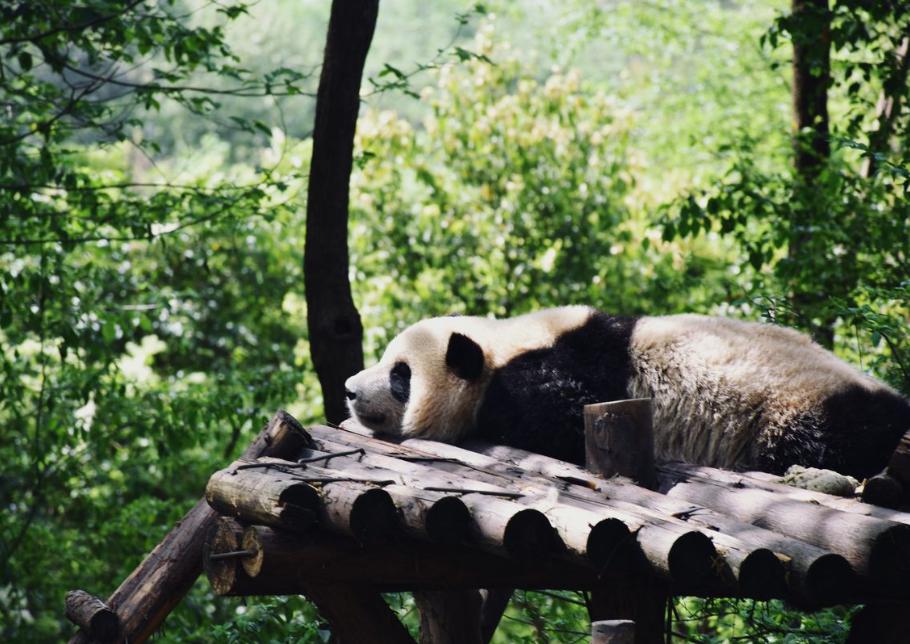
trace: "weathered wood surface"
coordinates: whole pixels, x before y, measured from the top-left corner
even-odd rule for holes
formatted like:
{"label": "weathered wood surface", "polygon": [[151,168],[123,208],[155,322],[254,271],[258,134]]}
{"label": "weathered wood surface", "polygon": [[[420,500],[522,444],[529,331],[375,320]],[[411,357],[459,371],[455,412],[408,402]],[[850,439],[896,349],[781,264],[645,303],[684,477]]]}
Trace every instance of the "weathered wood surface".
{"label": "weathered wood surface", "polygon": [[115,642],[119,636],[120,627],[119,620],[115,612],[101,600],[82,590],[74,590],[67,593],[65,599],[66,614],[69,619],[85,631],[92,640],[100,643]]}
{"label": "weathered wood surface", "polygon": [[[757,548],[765,548],[789,559],[788,598],[802,604],[813,606],[833,604],[845,599],[844,589],[854,588],[854,571],[842,556],[819,547],[740,520],[706,507],[644,489],[621,477],[615,477],[607,481],[598,479],[577,466],[544,456],[512,448],[473,441],[468,444],[472,451],[462,450],[461,457],[473,467],[499,468],[513,466],[547,479],[574,482],[572,494],[607,496],[617,505],[632,504],[736,537]],[[726,472],[735,478],[729,484],[736,485],[740,474]],[[433,444],[426,441],[421,449],[430,450]],[[900,513],[877,508],[892,515]],[[852,505],[873,507],[850,501]],[[763,481],[755,480],[756,485],[765,485]],[[794,490],[799,494],[805,490]]]}
{"label": "weathered wood surface", "polygon": [[651,398],[623,400],[585,405],[583,411],[585,430],[585,443],[586,469],[604,478],[620,475],[630,478],[641,486],[653,489],[657,482],[655,466]]}
{"label": "weathered wood surface", "polygon": [[[202,551],[206,535],[215,523],[219,515],[201,498],[108,599],[107,603],[119,616],[123,641],[138,644],[148,639],[174,607],[179,602],[202,571]],[[293,458],[302,448],[310,443],[310,438],[296,420],[285,412],[279,410],[244,453],[244,459],[251,460],[264,455]],[[90,641],[85,632],[79,632],[70,640],[70,644],[84,644]]]}
{"label": "weathered wood surface", "polygon": [[867,577],[872,583],[885,585],[891,592],[903,587],[910,572],[910,526],[903,524],[840,511],[807,503],[781,499],[773,493],[756,489],[734,489],[703,482],[680,482],[668,491],[668,495],[708,507],[736,518],[815,545],[843,556],[860,575]]}
{"label": "weathered wood surface", "polygon": [[[742,543],[737,552],[734,539],[714,535],[674,517],[630,504],[618,503],[582,486],[555,486],[552,480],[524,475],[513,468],[504,467],[497,471],[484,469],[484,464],[470,463],[480,455],[458,447],[429,441],[409,440],[398,445],[354,432],[316,426],[311,429],[322,450],[313,453],[341,452],[356,447],[364,448],[364,454],[357,457],[361,463],[379,463],[410,475],[410,480],[418,483],[442,470],[452,477],[448,482],[452,485],[469,485],[476,490],[483,484],[489,484],[495,490],[521,494],[514,503],[541,509],[571,552],[583,552],[598,566],[641,570],[642,560],[658,573],[672,578],[681,585],[692,590],[709,585],[709,579],[718,570],[740,569],[738,562],[744,560],[749,547]],[[718,536],[732,560],[717,567],[717,553],[711,541],[711,536]],[[623,542],[621,524],[636,535],[638,545]],[[581,547],[583,531],[588,531],[588,541]],[[347,469],[348,465],[333,460],[335,466]],[[423,473],[432,467],[432,475]],[[605,547],[614,541],[617,547]]]}
{"label": "weathered wood surface", "polygon": [[795,487],[782,483],[779,476],[763,472],[738,472],[678,462],[664,462],[657,465],[661,491],[665,491],[680,481],[694,481],[698,480],[737,488],[753,488],[775,493],[782,499],[804,502],[831,508],[843,512],[910,524],[910,513],[900,511],[860,502],[855,498],[848,498]]}
{"label": "weathered wood surface", "polygon": [[[724,578],[734,575],[737,581],[732,587],[728,579],[710,589],[703,583],[699,589],[689,585],[688,591],[735,594],[750,596],[786,596],[807,605],[831,604],[843,596],[843,589],[852,586],[853,571],[843,558],[827,551],[695,505],[644,489],[621,477],[604,481],[574,465],[517,449],[471,442],[467,445],[476,451],[430,441],[413,439],[397,444],[373,437],[359,426],[346,424],[342,430],[317,426],[310,428],[318,445],[326,452],[348,450],[357,446],[365,450],[364,460],[384,459],[401,463],[403,458],[411,466],[422,463],[433,468],[525,493],[519,503],[542,497],[566,506],[622,511],[628,509],[636,514],[630,529],[637,530],[643,513],[649,517],[668,517],[690,526],[700,526],[727,561],[719,566],[712,564],[712,571]],[[627,550],[614,556],[631,567],[635,554]],[[782,572],[788,585],[786,593],[779,592]],[[660,545],[645,533],[652,548]],[[738,541],[749,546],[729,548]]]}

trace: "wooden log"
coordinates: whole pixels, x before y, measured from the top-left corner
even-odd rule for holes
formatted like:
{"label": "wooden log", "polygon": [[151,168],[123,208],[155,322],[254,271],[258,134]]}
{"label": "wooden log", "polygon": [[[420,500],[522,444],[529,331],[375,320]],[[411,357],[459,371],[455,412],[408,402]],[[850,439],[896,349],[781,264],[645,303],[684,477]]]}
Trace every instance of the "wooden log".
{"label": "wooden log", "polygon": [[231,517],[219,517],[206,539],[203,551],[203,569],[215,594],[220,595],[235,593],[242,595],[252,591],[253,586],[242,565],[243,559],[253,556],[253,551],[244,549],[242,545],[244,527]]}
{"label": "wooden log", "polygon": [[331,625],[334,641],[338,641],[342,644],[413,644],[414,640],[379,593],[358,584],[339,585],[325,584],[308,584],[305,595],[315,604],[321,615],[327,619]]}
{"label": "wooden log", "polygon": [[564,561],[545,559],[531,565],[469,546],[440,544],[404,539],[395,542],[372,544],[367,549],[352,538],[317,531],[304,535],[274,530],[261,526],[247,526],[239,549],[254,553],[238,560],[249,580],[248,584],[241,578],[234,587],[216,589],[221,595],[273,595],[302,594],[305,584],[359,584],[386,592],[409,590],[452,590],[478,588],[540,588],[591,589],[604,583],[592,568]]}
{"label": "wooden log", "polygon": [[[712,538],[716,540],[718,532],[735,537],[752,548],[763,548],[784,556],[790,561],[787,581],[790,592],[787,598],[807,607],[835,604],[845,599],[845,589],[853,588],[854,573],[848,562],[841,556],[816,546],[740,520],[706,507],[647,490],[622,477],[615,477],[607,481],[597,478],[578,467],[559,460],[513,448],[473,441],[468,444],[475,451],[461,450],[460,457],[474,469],[487,468],[518,467],[529,474],[566,482],[571,491],[560,494],[567,503],[576,495],[599,498],[605,495],[613,500],[618,499],[710,529]],[[873,506],[850,502],[854,506],[869,508]],[[721,474],[739,475],[719,470]]]}
{"label": "wooden log", "polygon": [[910,513],[863,503],[857,500],[794,487],[781,483],[779,476],[763,472],[736,472],[678,462],[667,462],[658,464],[659,487],[662,491],[670,488],[681,480],[689,481],[696,480],[739,488],[752,488],[773,492],[783,499],[812,503],[845,512],[903,523],[910,524]]}
{"label": "wooden log", "polygon": [[[723,553],[724,562],[712,563],[710,567],[723,577],[734,577],[738,588],[728,590],[757,598],[784,596],[785,578],[800,592],[804,604],[816,604],[815,594],[849,586],[851,571],[845,560],[814,547],[789,540],[782,536],[664,496],[631,484],[628,479],[612,479],[606,482],[573,465],[513,448],[487,446],[481,449],[496,450],[495,459],[451,445],[413,439],[397,444],[377,439],[357,431],[345,431],[352,426],[347,424],[341,429],[312,427],[316,441],[326,451],[350,450],[354,445],[366,451],[360,458],[365,462],[378,462],[377,459],[401,464],[401,459],[415,459],[404,464],[416,469],[416,462],[431,463],[434,468],[525,493],[518,501],[542,508],[568,546],[572,543],[559,524],[538,499],[553,494],[557,479],[560,506],[571,505],[622,518],[631,530],[638,531],[648,522],[678,515],[691,525],[699,525]],[[537,473],[517,469],[511,465],[524,466],[523,459],[547,465],[541,478]],[[748,539],[742,540],[718,533],[738,528]],[[804,573],[812,569],[812,590],[802,588]],[[609,499],[589,487],[610,487]],[[697,587],[689,577],[688,590],[708,590],[704,583]],[[820,574],[826,570],[845,583],[831,585],[831,574]],[[641,507],[615,499],[631,497]],[[710,587],[713,593],[721,593],[722,583]],[[613,559],[631,561],[633,557],[623,555]],[[647,530],[640,540],[652,540]],[[674,561],[686,561],[687,557],[674,557]],[[721,529],[712,520],[721,519]],[[701,513],[708,513],[708,518],[700,520]],[[658,569],[668,570],[667,563]],[[661,545],[660,538],[652,544]],[[662,559],[669,560],[668,552]]]}
{"label": "wooden log", "polygon": [[[214,524],[218,516],[203,498],[188,512],[108,599],[107,604],[115,610],[120,620],[122,638],[132,644],[138,644],[147,640],[189,589],[202,570],[202,550],[206,535]],[[311,445],[311,440],[298,421],[284,411],[279,411],[274,415],[265,428],[245,451],[243,457],[250,460],[262,455],[292,458],[306,445]],[[70,640],[70,644],[84,644],[89,641],[88,635],[80,631]]]}
{"label": "wooden log", "polygon": [[[393,455],[432,463],[435,468],[526,493],[517,502],[542,509],[571,550],[572,538],[554,514],[546,509],[546,501],[556,490],[552,478],[572,479],[582,485],[559,485],[559,506],[569,505],[621,520],[630,530],[639,533],[639,540],[648,551],[646,557],[660,574],[670,574],[670,561],[674,561],[676,585],[691,591],[711,589],[716,594],[731,575],[740,587],[729,591],[761,598],[783,595],[781,589],[789,569],[784,564],[790,558],[773,556],[766,545],[738,543],[736,539],[714,532],[707,523],[704,534],[723,548],[724,562],[716,562],[716,553],[706,538],[688,535],[678,543],[660,531],[655,539],[651,533],[668,529],[679,537],[695,531],[681,521],[672,518],[673,511],[641,507],[607,498],[588,488],[602,484],[602,480],[576,467],[557,460],[540,457],[560,466],[573,468],[574,479],[561,470],[554,477],[540,478],[491,458],[455,446],[416,439],[407,440],[398,445],[353,431],[345,431],[349,424],[340,430],[320,427],[311,428],[318,444],[325,450],[350,450],[355,444],[366,451],[360,458],[366,463],[378,459],[400,463]],[[640,558],[632,551],[613,550],[612,564],[621,562],[627,573]],[[667,502],[666,497],[631,484],[624,478],[626,486],[633,490]],[[588,556],[600,565],[604,564],[603,550],[587,548]],[[539,456],[511,448],[495,447],[513,457],[517,452],[535,458]],[[708,572],[716,572],[720,577],[711,584],[706,585]],[[420,450],[407,454],[402,449]],[[681,504],[687,512],[692,505]],[[781,536],[770,533],[777,542]],[[849,574],[849,568],[844,561],[843,567]],[[406,466],[419,467],[409,461]],[[568,521],[569,526],[578,522]]]}
{"label": "wooden log", "polygon": [[373,541],[387,538],[397,530],[399,516],[388,493],[373,483],[352,478],[348,473],[314,467],[307,468],[305,476],[281,469],[295,464],[275,459],[265,459],[257,462],[238,461],[231,466],[212,475],[206,488],[206,496],[213,508],[249,523],[257,523],[299,532],[312,528],[317,522],[334,531],[354,536],[362,541]]}
{"label": "wooden log", "polygon": [[583,411],[585,430],[585,447],[586,469],[604,478],[620,475],[630,478],[640,485],[653,490],[657,483],[655,467],[651,398],[616,401],[585,405]]}
{"label": "wooden log", "polygon": [[[307,459],[330,458],[334,466],[353,476],[385,478],[398,477],[406,485],[386,487],[403,516],[405,524],[419,536],[422,531],[435,540],[439,540],[441,534],[452,534],[452,523],[460,531],[472,524],[463,522],[476,510],[486,522],[473,527],[481,532],[476,535],[481,542],[498,549],[504,542],[505,530],[491,513],[515,514],[523,511],[519,504],[527,506],[546,517],[559,539],[554,541],[545,535],[551,531],[538,518],[534,520],[540,534],[527,536],[528,545],[515,544],[509,545],[517,556],[532,556],[533,552],[521,552],[538,544],[553,550],[559,550],[561,540],[569,552],[581,557],[590,556],[604,564],[604,554],[620,552],[634,546],[630,530],[620,518],[553,503],[545,494],[545,490],[536,489],[532,498],[517,498],[515,487],[500,477],[495,484],[467,473],[441,472],[421,464],[364,451],[360,455],[331,456],[351,451],[345,445],[327,440],[321,443],[322,450],[308,450]],[[419,488],[429,487],[453,492],[428,492]],[[508,532],[523,537],[520,528],[516,527]],[[632,521],[635,528],[640,527],[635,519],[624,515],[625,520]],[[490,500],[503,496],[508,503],[500,503]],[[477,490],[479,494],[463,493],[467,490]],[[446,496],[460,492],[462,497]],[[492,534],[486,534],[485,529],[492,529]]]}
{"label": "wooden log", "polygon": [[481,643],[487,644],[491,641],[512,596],[513,592],[512,588],[499,589],[497,588],[488,588],[480,590],[482,601],[480,627],[481,629]]}
{"label": "wooden log", "polygon": [[845,644],[905,644],[908,640],[908,615],[910,615],[910,603],[904,602],[885,601],[868,603],[852,617],[850,630]]}
{"label": "wooden log", "polygon": [[905,581],[910,570],[910,526],[860,515],[837,511],[831,508],[796,501],[782,500],[777,494],[757,489],[734,489],[703,482],[680,482],[668,491],[668,495],[714,509],[742,520],[808,542],[843,556],[859,574],[884,587],[889,592],[901,590],[907,592]]}
{"label": "wooden log", "polygon": [[428,590],[414,592],[415,602],[420,612],[420,644],[481,644],[482,640],[480,618],[482,603],[481,592],[475,589],[459,590],[432,591]]}
{"label": "wooden log", "polygon": [[630,620],[602,620],[592,622],[591,626],[592,634],[591,644],[633,644],[635,635],[635,622]]}
{"label": "wooden log", "polygon": [[863,486],[863,491],[861,497],[863,502],[888,508],[895,509],[899,507],[905,502],[906,494],[903,486],[898,479],[888,474],[880,474],[866,480]]}
{"label": "wooden log", "polygon": [[[615,519],[623,523],[630,532],[634,532],[645,559],[658,574],[673,578],[682,587],[692,589],[701,588],[714,569],[717,553],[705,531],[693,528],[680,520],[659,516],[653,512],[643,514],[641,509],[628,506],[618,509],[613,502],[596,495],[588,498],[573,498],[560,490],[559,498],[599,517],[599,521]],[[376,457],[369,450],[384,451],[387,459],[389,454],[403,455],[402,449],[416,448],[428,456],[436,467],[454,464],[466,451],[455,446],[435,442],[412,439],[396,445],[352,432],[328,428],[317,427],[312,429],[319,437],[319,443],[327,452],[344,447],[358,446],[366,449],[361,462],[369,462]],[[521,490],[527,493],[514,501],[544,512],[558,530],[573,526],[578,527],[577,522],[560,520],[558,514],[570,515],[568,510],[554,510],[552,501],[553,493],[557,491],[552,482],[528,480],[515,474],[505,477],[498,475],[498,490]],[[583,550],[600,565],[619,565],[629,569],[641,559],[634,548],[615,550],[608,548],[589,550],[587,543]],[[475,488],[484,481],[480,468],[468,467],[463,476],[473,478]],[[616,526],[609,528],[604,524],[595,534],[593,545],[599,541],[598,534],[619,536]],[[558,535],[569,543],[577,542],[578,535],[571,535],[565,530]],[[488,526],[495,533],[495,526],[502,524],[495,521]],[[604,553],[615,552],[621,556],[605,557]],[[334,442],[333,439],[344,439],[346,443]],[[404,463],[412,467],[417,467],[416,463]],[[469,504],[469,495],[462,498]]]}
{"label": "wooden log", "polygon": [[239,462],[212,475],[206,487],[206,498],[211,506],[222,515],[238,518],[246,522],[259,523],[296,531],[305,531],[315,526],[322,502],[319,491],[310,484],[291,481],[284,477],[267,476],[252,470],[237,471],[237,466],[249,463]]}
{"label": "wooden log", "polygon": [[82,590],[68,591],[65,598],[66,615],[72,622],[80,627],[94,641],[104,643],[118,641],[120,626],[119,620],[115,612],[101,600]]}
{"label": "wooden log", "polygon": [[[586,469],[605,479],[618,475],[625,475],[645,487],[653,488],[656,483],[653,449],[652,413],[650,399],[636,399],[588,405],[584,406]],[[663,617],[669,597],[669,584],[641,574],[632,574],[627,584],[592,591],[588,609],[592,622],[607,618],[627,618],[638,622],[640,626],[635,632],[635,641],[639,644],[659,643],[663,641]],[[686,540],[699,547],[713,560],[716,554],[712,543],[702,533],[692,532],[706,542],[699,544],[690,537]],[[698,551],[675,554],[678,565],[690,565]],[[640,536],[640,544],[644,553],[657,539],[658,535]],[[670,557],[675,557],[671,548]]]}
{"label": "wooden log", "polygon": [[910,430],[902,436],[889,461],[887,469],[888,473],[902,483],[908,489],[910,489]]}

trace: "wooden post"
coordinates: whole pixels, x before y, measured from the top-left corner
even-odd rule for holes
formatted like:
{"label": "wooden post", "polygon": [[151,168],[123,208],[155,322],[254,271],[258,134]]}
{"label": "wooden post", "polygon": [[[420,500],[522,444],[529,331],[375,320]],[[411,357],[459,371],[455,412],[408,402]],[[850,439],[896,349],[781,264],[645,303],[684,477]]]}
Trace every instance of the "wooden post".
{"label": "wooden post", "polygon": [[587,405],[584,408],[586,469],[606,478],[619,475],[631,478],[644,487],[655,489],[657,481],[654,457],[651,398],[625,400]]}
{"label": "wooden post", "polygon": [[513,593],[513,588],[503,589],[494,588],[481,590],[482,603],[481,616],[481,640],[482,644],[487,644],[491,641],[503,614],[507,607]]}
{"label": "wooden post", "polygon": [[[189,589],[202,571],[202,555],[204,539],[219,517],[203,498],[188,512],[109,598],[108,603],[116,612],[122,625],[122,639],[133,644],[139,644],[149,638]],[[263,455],[291,458],[312,441],[298,421],[284,411],[278,411],[242,456],[249,461]],[[81,631],[70,640],[70,644],[85,644],[90,641],[88,633]]]}
{"label": "wooden post", "polygon": [[[646,487],[653,489],[657,481],[654,457],[651,399],[631,399],[584,406],[586,468],[602,477],[607,478],[617,475],[628,477]],[[665,608],[669,597],[667,584],[643,571],[629,575],[627,583],[618,584],[616,588],[604,588],[592,592],[588,608],[591,621],[620,618],[633,620],[637,628],[633,629],[636,644],[655,644],[663,641]],[[602,640],[620,642],[625,640]]]}
{"label": "wooden post", "polygon": [[910,490],[910,430],[902,436],[895,449],[890,459],[886,472]]}
{"label": "wooden post", "polygon": [[467,590],[423,591],[414,592],[414,598],[421,615],[420,630],[420,644],[481,644],[481,617],[482,598],[479,590],[469,589]]}
{"label": "wooden post", "polygon": [[601,620],[592,623],[592,637],[591,644],[632,644],[635,636],[635,622],[628,620]]}
{"label": "wooden post", "polygon": [[907,616],[910,603],[906,602],[875,602],[867,604],[853,616],[850,630],[846,640],[846,644],[904,644],[907,640]]}

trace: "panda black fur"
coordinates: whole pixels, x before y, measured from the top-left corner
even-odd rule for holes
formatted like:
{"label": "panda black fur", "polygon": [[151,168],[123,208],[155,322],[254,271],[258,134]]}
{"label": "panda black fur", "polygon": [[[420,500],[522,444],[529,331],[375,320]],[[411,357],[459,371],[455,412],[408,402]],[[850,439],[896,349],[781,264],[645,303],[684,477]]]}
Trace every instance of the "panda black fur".
{"label": "panda black fur", "polygon": [[910,430],[910,402],[885,385],[851,367],[795,331],[776,326],[694,315],[637,318],[612,316],[584,307],[561,307],[506,320],[470,317],[435,318],[417,323],[400,334],[390,344],[379,364],[347,380],[349,408],[358,421],[380,432],[454,442],[473,436],[578,463],[584,460],[582,405],[632,397],[653,397],[655,417],[656,456],[721,467],[781,472],[794,463],[865,477],[880,471],[904,431]]}

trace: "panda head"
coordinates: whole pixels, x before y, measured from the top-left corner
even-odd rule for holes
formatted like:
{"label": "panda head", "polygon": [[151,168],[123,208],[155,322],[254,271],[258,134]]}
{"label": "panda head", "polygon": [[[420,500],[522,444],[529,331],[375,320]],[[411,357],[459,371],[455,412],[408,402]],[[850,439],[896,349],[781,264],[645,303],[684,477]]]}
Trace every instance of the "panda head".
{"label": "panda head", "polygon": [[483,348],[464,327],[464,317],[447,317],[424,320],[406,329],[390,343],[378,364],[351,377],[345,383],[348,409],[357,421],[377,432],[405,437],[419,437],[453,442],[461,438],[473,427],[477,410],[489,379],[490,368]]}

